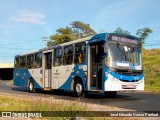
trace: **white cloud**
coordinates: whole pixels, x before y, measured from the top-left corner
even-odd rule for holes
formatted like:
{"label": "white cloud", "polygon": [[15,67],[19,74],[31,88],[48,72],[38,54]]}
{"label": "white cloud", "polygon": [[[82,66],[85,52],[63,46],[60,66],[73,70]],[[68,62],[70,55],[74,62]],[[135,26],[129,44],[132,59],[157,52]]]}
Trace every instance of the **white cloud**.
{"label": "white cloud", "polygon": [[38,12],[29,11],[25,10],[24,12],[24,10],[20,12],[17,16],[13,16],[11,19],[12,21],[21,22],[27,23],[40,24],[46,24],[46,22],[42,20],[45,18],[45,15],[42,14]]}

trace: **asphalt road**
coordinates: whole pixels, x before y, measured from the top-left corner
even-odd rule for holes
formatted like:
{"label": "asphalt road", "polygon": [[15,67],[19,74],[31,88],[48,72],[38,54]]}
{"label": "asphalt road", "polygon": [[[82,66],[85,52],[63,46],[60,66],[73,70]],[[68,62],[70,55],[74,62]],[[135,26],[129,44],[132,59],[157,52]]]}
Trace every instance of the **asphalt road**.
{"label": "asphalt road", "polygon": [[[160,111],[160,92],[159,94],[143,92],[118,92],[116,97],[112,98],[106,97],[102,94],[90,94],[85,98],[83,98],[85,102],[87,101],[89,102],[98,103],[102,105],[113,106],[121,108],[134,110],[141,111]],[[6,93],[18,95],[26,95],[35,96],[48,97],[52,97],[67,100],[73,100],[78,99],[74,97],[73,93],[65,92],[52,92],[54,91],[49,92],[35,93],[29,93],[27,88],[23,88],[14,86],[8,84],[8,81],[6,81],[0,80],[0,92],[2,93]]]}

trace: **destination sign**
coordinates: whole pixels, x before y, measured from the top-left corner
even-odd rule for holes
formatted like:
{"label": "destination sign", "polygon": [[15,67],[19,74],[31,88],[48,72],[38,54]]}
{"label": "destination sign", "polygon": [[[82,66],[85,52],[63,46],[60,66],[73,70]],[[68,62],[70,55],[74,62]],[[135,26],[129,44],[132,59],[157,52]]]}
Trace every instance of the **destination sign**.
{"label": "destination sign", "polygon": [[138,44],[138,41],[133,38],[129,37],[122,36],[120,35],[108,34],[107,36],[107,40],[113,41],[122,42],[134,44]]}

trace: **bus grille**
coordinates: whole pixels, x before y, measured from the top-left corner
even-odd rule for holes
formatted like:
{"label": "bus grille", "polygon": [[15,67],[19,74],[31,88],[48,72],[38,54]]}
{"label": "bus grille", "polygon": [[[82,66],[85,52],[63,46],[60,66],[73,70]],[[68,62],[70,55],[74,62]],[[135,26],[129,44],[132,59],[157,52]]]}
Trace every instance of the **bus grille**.
{"label": "bus grille", "polygon": [[141,74],[143,73],[135,72],[136,73],[132,72],[117,72],[118,74],[130,76],[136,76]]}
{"label": "bus grille", "polygon": [[120,81],[125,82],[138,82],[140,80],[131,80],[133,81],[128,80],[124,80],[120,79]]}

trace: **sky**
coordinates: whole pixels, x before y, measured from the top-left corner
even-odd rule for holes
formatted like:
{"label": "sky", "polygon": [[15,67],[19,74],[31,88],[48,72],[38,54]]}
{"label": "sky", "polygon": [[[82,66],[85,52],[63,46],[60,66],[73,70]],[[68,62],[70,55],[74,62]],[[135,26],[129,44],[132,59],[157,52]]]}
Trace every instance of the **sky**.
{"label": "sky", "polygon": [[44,37],[48,37],[56,33],[56,30],[59,28],[68,26],[74,21],[80,21],[84,23],[89,24],[97,33],[106,32],[112,32],[118,27],[122,28],[129,31],[132,35],[136,35],[136,30],[147,27],[152,28],[153,32],[146,40],[144,47],[147,49],[160,48],[160,14],[159,10],[160,0],[0,0],[0,63],[9,62],[13,62],[15,55],[29,52],[30,51],[37,50],[45,47]]}

